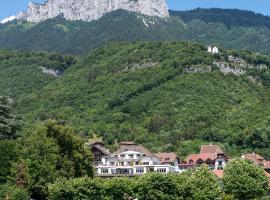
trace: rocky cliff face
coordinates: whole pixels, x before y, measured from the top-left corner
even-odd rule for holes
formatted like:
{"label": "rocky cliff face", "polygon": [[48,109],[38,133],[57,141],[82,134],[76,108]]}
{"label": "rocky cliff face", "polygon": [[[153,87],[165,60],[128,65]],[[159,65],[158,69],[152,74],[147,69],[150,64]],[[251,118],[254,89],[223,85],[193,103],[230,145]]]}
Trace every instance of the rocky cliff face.
{"label": "rocky cliff face", "polygon": [[27,12],[21,13],[16,18],[26,20],[30,22],[40,22],[61,15],[68,20],[79,20],[88,21],[97,20],[105,14],[119,9],[122,9],[143,14],[149,16],[155,16],[165,18],[169,16],[168,8],[165,0],[49,0],[43,4],[30,3]]}

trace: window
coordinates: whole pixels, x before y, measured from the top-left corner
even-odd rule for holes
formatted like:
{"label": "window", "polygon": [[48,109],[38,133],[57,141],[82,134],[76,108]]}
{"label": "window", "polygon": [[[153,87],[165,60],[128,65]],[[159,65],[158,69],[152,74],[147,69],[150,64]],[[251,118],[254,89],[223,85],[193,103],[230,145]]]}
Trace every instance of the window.
{"label": "window", "polygon": [[160,168],[156,170],[158,171],[156,172],[162,173],[166,173],[167,172],[166,168]]}
{"label": "window", "polygon": [[135,165],[139,165],[140,164],[138,160],[137,162],[136,160]]}
{"label": "window", "polygon": [[189,164],[193,164],[193,160],[189,160]]}
{"label": "window", "polygon": [[125,158],[125,155],[123,154],[120,155],[121,158]]}
{"label": "window", "polygon": [[170,159],[171,158],[167,157],[166,156],[165,161],[169,161]]}
{"label": "window", "polygon": [[223,162],[222,161],[218,161],[218,166],[222,166],[223,164]]}
{"label": "window", "polygon": [[114,162],[110,162],[110,166],[114,166],[116,164]]}
{"label": "window", "polygon": [[101,171],[102,174],[108,174],[109,172],[110,171],[106,168],[102,168]]}
{"label": "window", "polygon": [[140,174],[144,173],[144,168],[136,168],[136,173]]}
{"label": "window", "polygon": [[138,159],[140,156],[141,158],[141,154],[137,154]]}
{"label": "window", "polygon": [[129,158],[133,159],[134,157],[134,155],[133,154],[129,154]]}
{"label": "window", "polygon": [[149,165],[149,162],[143,162],[143,165]]}
{"label": "window", "polygon": [[120,166],[124,166],[124,162],[120,162]]}

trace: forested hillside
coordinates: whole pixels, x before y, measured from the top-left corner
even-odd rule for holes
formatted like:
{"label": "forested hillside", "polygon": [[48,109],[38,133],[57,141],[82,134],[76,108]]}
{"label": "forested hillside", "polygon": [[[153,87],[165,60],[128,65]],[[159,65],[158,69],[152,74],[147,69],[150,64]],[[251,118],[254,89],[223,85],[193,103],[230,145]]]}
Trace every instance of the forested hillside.
{"label": "forested hillside", "polygon": [[179,34],[179,30],[183,29],[183,25],[179,19],[170,19],[166,20],[154,17],[149,17],[122,10],[120,10],[104,15],[101,19],[92,22],[76,21],[68,21],[60,16],[37,24],[17,21],[4,25],[0,25],[0,46],[8,48],[17,49],[45,50],[50,51],[55,51],[74,54],[80,54],[109,43],[126,41],[151,40],[157,41],[176,40]]}
{"label": "forested hillside", "polygon": [[248,11],[224,9],[197,9],[190,11],[170,11],[171,17],[165,20],[158,18],[145,16],[121,10],[116,11],[105,15],[100,19],[89,23],[81,21],[67,21],[60,16],[37,24],[19,21],[15,21],[5,24],[0,24],[0,46],[5,48],[18,49],[39,50],[54,51],[72,54],[79,54],[86,53],[105,44],[117,42],[148,41],[174,41],[185,40],[198,42],[206,45],[215,44],[227,48],[247,49],[266,54],[270,54],[270,17]]}
{"label": "forested hillside", "polygon": [[[269,148],[269,114],[270,110],[269,69],[270,58],[247,51],[224,51],[219,55],[208,54],[204,46],[183,42],[181,43],[142,43],[110,45],[96,50],[80,59],[77,64],[69,68],[60,79],[56,80],[40,91],[20,99],[17,103],[17,112],[25,114],[27,122],[33,122],[37,119],[41,120],[52,119],[63,120],[76,128],[78,133],[85,137],[90,137],[94,134],[102,136],[107,145],[114,145],[115,141],[132,140],[145,145],[156,151],[175,151],[183,155],[196,151],[199,144],[206,142],[221,142],[227,151],[233,154],[245,149],[256,149],[267,157],[267,148]],[[236,56],[239,60],[235,61],[228,61],[228,55]]]}
{"label": "forested hillside", "polygon": [[13,51],[3,50],[0,49],[0,95],[8,96],[11,98],[16,98],[22,95],[26,95],[38,90],[42,88],[57,78],[53,74],[44,73],[42,69],[46,69],[57,70],[60,74],[65,70],[71,65],[75,63],[74,57],[66,56],[54,53],[32,52]]}

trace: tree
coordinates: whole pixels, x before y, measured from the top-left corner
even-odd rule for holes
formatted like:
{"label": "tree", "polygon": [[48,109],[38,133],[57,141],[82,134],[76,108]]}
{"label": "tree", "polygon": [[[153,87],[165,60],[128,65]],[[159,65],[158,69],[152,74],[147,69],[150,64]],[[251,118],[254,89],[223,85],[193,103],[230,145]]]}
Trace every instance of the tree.
{"label": "tree", "polygon": [[138,199],[147,200],[177,200],[184,199],[180,196],[178,196],[178,185],[173,176],[156,173],[152,173],[154,174],[148,174],[141,177],[136,181],[136,185],[135,186],[134,191],[136,194]]}
{"label": "tree", "polygon": [[255,165],[255,164],[245,160],[241,159],[234,159],[236,160],[231,160],[227,165],[224,172],[224,176],[223,180],[224,188],[225,193],[233,195],[238,199],[243,200],[253,199],[262,197],[266,194],[268,187],[268,180],[263,169],[260,167]]}
{"label": "tree", "polygon": [[196,170],[191,176],[188,181],[190,185],[190,194],[192,196],[188,199],[197,200],[213,200],[220,199],[221,197],[221,190],[217,179],[213,173],[209,170],[208,166],[204,165],[196,169]]}
{"label": "tree", "polygon": [[12,163],[17,161],[18,156],[17,145],[16,141],[12,140],[0,140],[0,184],[2,184],[6,183],[8,178],[12,173]]}
{"label": "tree", "polygon": [[19,155],[21,159],[18,161],[13,170],[16,174],[16,180],[14,180],[19,186],[27,187],[32,194],[33,197],[40,199],[46,199],[48,192],[48,185],[56,181],[57,178],[71,178],[87,176],[93,177],[93,170],[91,165],[92,157],[91,152],[84,148],[84,142],[79,137],[75,136],[73,129],[55,121],[50,120],[43,124],[39,125],[31,130],[27,130],[25,134],[19,139],[20,153]]}
{"label": "tree", "polygon": [[126,200],[126,196],[133,196],[133,182],[137,182],[136,181],[135,179],[132,180],[128,178],[114,178],[112,179],[108,179],[106,182],[105,180],[103,188],[104,198],[107,200],[116,200],[114,199],[121,200]]}
{"label": "tree", "polygon": [[0,96],[0,139],[12,139],[16,138],[17,134],[17,132],[20,128],[20,124],[15,116],[11,114],[11,107],[10,109],[8,98]]}
{"label": "tree", "polygon": [[84,142],[81,138],[77,137],[75,132],[72,128],[52,120],[48,120],[45,124],[46,130],[46,134],[49,138],[53,138],[56,142],[59,147],[61,160],[59,160],[59,164],[58,168],[62,168],[61,169],[62,176],[69,178],[72,177],[93,176],[93,169],[91,165],[92,159],[92,155],[90,151],[84,147]]}
{"label": "tree", "polygon": [[[26,134],[22,136],[19,141],[20,149],[20,155],[21,159],[17,163],[14,170],[16,174],[14,182],[19,183],[17,182],[23,183],[27,182],[28,187],[31,194],[33,198],[38,199],[45,199],[47,195],[48,188],[48,184],[53,183],[59,177],[57,169],[57,163],[61,158],[59,154],[59,148],[54,139],[46,137],[47,131],[45,127],[39,126],[36,130],[29,134]],[[27,176],[27,180],[25,182],[25,176]]]}
{"label": "tree", "polygon": [[85,178],[75,178],[77,179],[64,180],[60,180],[49,186],[49,195],[48,199],[51,200],[82,200],[80,199],[87,200],[103,200],[102,189],[102,185],[101,181],[97,179]]}

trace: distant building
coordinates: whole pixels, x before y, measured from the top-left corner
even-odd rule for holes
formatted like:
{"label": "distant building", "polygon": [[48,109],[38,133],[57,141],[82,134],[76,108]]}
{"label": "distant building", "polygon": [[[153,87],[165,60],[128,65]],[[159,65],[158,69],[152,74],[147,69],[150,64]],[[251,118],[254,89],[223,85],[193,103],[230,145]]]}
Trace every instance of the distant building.
{"label": "distant building", "polygon": [[202,144],[201,149],[199,154],[193,154],[188,156],[179,166],[180,170],[186,170],[190,168],[194,168],[203,164],[204,164],[208,165],[210,169],[217,170],[223,170],[225,166],[228,161],[229,157],[222,151],[218,145],[203,145]]}
{"label": "distant building", "polygon": [[170,165],[176,167],[177,169],[180,163],[180,160],[178,156],[174,153],[156,153],[158,154],[154,154],[160,159],[160,163],[164,165]]}
{"label": "distant building", "polygon": [[97,171],[97,175],[103,177],[126,176],[138,176],[149,172],[170,173],[174,173],[178,172],[178,166],[174,166],[177,161],[177,157],[172,154],[162,154],[156,155],[151,152],[142,146],[137,145],[133,142],[123,142],[119,144],[119,149],[116,151],[102,158],[102,162],[96,166]]}
{"label": "distant building", "polygon": [[219,53],[219,49],[215,46],[214,47],[210,46],[208,46],[208,52],[214,54],[218,54]]}

